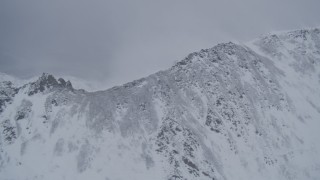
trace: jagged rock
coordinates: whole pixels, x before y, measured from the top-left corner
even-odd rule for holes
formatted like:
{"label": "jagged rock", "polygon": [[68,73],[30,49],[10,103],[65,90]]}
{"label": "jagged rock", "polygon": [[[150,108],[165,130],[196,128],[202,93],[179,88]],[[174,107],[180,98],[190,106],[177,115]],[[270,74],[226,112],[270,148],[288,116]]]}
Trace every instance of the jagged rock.
{"label": "jagged rock", "polygon": [[54,77],[54,76],[49,74],[43,73],[41,77],[35,82],[31,83],[30,86],[28,94],[30,96],[35,94],[39,92],[43,92],[48,89],[48,90],[56,88],[60,88],[61,89],[63,88],[70,89],[71,91],[72,87],[71,82],[69,81],[65,82],[65,80],[61,78],[58,79],[58,82]]}

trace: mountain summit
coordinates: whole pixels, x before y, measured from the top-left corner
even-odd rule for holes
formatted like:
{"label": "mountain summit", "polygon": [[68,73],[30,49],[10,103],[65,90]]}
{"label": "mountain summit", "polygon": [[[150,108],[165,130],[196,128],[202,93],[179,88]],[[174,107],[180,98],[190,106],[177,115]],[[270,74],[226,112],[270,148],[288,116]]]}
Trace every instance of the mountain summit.
{"label": "mountain summit", "polygon": [[192,53],[169,69],[132,82],[103,91],[89,92],[73,88],[70,82],[44,74],[36,81],[19,86],[13,86],[10,80],[0,82],[0,179],[160,179],[208,179],[212,180],[271,179],[286,180],[299,179],[320,179],[320,145],[319,141],[320,113],[320,30],[315,28],[270,34],[246,44],[223,43],[211,48]]}

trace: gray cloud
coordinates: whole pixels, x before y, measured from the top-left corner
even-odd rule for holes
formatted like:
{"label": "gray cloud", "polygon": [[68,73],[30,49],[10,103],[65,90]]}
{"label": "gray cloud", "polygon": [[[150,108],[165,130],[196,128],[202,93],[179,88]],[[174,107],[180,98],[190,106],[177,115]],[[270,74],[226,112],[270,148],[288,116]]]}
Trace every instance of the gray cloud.
{"label": "gray cloud", "polygon": [[53,0],[5,0],[0,2],[0,71],[22,77],[28,77],[40,74],[42,72],[49,72],[60,75],[69,75],[89,79],[97,79],[111,86],[129,81],[169,67],[177,60],[181,59],[189,53],[204,48],[208,48],[220,42],[231,41],[246,41],[273,30],[294,29],[305,27],[320,26],[319,0],[197,0],[165,0],[161,1],[143,0]]}

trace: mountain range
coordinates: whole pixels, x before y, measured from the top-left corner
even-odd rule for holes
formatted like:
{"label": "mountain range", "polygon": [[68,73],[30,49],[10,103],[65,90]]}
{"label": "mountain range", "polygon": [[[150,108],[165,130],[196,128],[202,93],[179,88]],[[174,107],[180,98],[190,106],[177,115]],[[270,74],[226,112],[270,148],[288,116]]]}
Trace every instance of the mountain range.
{"label": "mountain range", "polygon": [[274,33],[262,36],[248,43],[221,43],[211,48],[192,53],[168,69],[123,85],[104,90],[91,92],[73,87],[72,82],[46,73],[29,81],[22,81],[4,74],[0,74],[0,179],[8,180],[15,179],[78,179],[99,179],[108,180],[133,179],[137,180],[146,179],[160,180],[167,179],[199,179],[222,180],[273,179],[282,180],[320,179],[320,28],[305,29]]}

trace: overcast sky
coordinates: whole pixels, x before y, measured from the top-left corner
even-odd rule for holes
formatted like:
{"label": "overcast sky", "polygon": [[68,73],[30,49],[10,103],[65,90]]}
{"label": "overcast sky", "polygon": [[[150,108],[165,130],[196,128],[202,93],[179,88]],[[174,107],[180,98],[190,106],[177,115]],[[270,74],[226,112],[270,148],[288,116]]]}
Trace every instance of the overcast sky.
{"label": "overcast sky", "polygon": [[27,78],[47,72],[59,75],[66,75],[78,77],[90,80],[94,79],[102,82],[108,87],[124,83],[170,67],[174,62],[182,59],[189,53],[205,48],[209,48],[218,43],[230,41],[245,42],[268,32],[276,30],[295,29],[306,27],[320,26],[320,0],[8,0],[7,0],[0,0],[0,71],[23,78]]}

